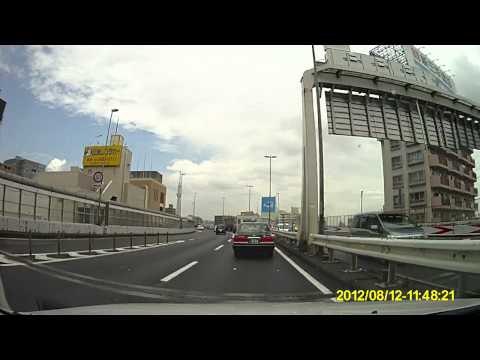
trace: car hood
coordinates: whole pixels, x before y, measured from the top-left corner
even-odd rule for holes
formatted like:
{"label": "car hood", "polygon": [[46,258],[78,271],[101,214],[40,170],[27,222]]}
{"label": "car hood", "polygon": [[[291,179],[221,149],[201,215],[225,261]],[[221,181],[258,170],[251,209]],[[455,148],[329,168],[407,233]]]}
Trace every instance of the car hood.
{"label": "car hood", "polygon": [[480,299],[456,299],[454,303],[448,302],[416,302],[394,303],[389,302],[355,303],[336,303],[329,299],[324,301],[283,303],[252,302],[203,304],[139,303],[117,304],[78,307],[31,312],[22,314],[41,315],[233,315],[367,315],[423,315],[465,311],[480,311]]}
{"label": "car hood", "polygon": [[403,228],[399,227],[399,228],[388,230],[389,235],[393,237],[400,238],[423,238],[425,234],[424,233],[423,228],[417,228],[407,227]]}

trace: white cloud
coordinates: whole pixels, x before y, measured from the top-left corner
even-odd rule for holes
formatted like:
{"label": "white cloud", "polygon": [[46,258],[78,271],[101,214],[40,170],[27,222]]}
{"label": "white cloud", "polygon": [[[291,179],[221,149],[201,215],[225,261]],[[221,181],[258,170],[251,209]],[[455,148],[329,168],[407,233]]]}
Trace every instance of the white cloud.
{"label": "white cloud", "polygon": [[46,167],[46,171],[66,171],[68,170],[67,161],[66,159],[60,160],[62,159],[55,158],[51,160]]}
{"label": "white cloud", "polygon": [[[279,156],[272,164],[272,194],[280,193],[280,202],[282,209],[300,205],[301,185],[301,98],[300,79],[304,71],[312,67],[311,50],[308,46],[38,46],[28,47],[30,63],[30,87],[37,98],[54,106],[67,108],[74,113],[90,114],[94,118],[106,118],[111,108],[118,107],[120,111],[120,123],[126,125],[135,122],[135,128],[153,132],[159,139],[151,146],[178,157],[170,164],[165,164],[167,171],[163,179],[168,188],[167,200],[175,205],[179,169],[189,174],[184,179],[183,214],[191,214],[193,193],[197,192],[196,213],[209,218],[222,211],[222,196],[226,197],[226,212],[235,214],[248,207],[248,191],[245,184],[253,184],[252,207],[258,202],[260,196],[269,194],[268,160],[263,157],[267,152]],[[324,111],[326,214],[330,215],[349,214],[360,209],[360,191],[364,189],[364,209],[374,210],[382,207],[383,178],[380,145],[376,140],[329,136],[326,127],[326,115]],[[179,143],[186,144],[204,160],[196,162],[186,158]],[[369,46],[352,46],[352,50],[368,51]]]}

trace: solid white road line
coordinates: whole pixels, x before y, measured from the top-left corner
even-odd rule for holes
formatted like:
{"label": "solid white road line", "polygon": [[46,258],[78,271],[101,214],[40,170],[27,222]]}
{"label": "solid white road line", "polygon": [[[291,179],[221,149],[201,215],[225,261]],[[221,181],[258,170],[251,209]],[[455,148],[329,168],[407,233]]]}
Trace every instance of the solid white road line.
{"label": "solid white road line", "polygon": [[161,279],[162,282],[167,282],[179,275],[190,268],[198,263],[198,261],[193,261],[167,276]]}
{"label": "solid white road line", "polygon": [[111,253],[111,252],[104,250],[92,250],[96,252],[96,253],[103,254],[107,254]]}
{"label": "solid white road line", "polygon": [[223,244],[219,246],[214,249],[214,251],[216,251],[220,249],[225,245]]}
{"label": "solid white road line", "polygon": [[174,243],[183,243],[186,241],[184,240],[179,240]]}
{"label": "solid white road line", "polygon": [[35,259],[39,260],[48,261],[53,259],[48,257],[45,255],[41,254],[39,255],[35,255]]}
{"label": "solid white road line", "polygon": [[332,293],[329,289],[319,282],[304,270],[291,259],[286,255],[279,249],[275,246],[275,251],[280,255],[291,265],[302,275],[313,285],[324,294],[332,294]]}
{"label": "solid white road line", "polygon": [[89,255],[84,255],[79,253],[75,251],[71,251],[73,252],[68,252],[67,254],[72,257],[82,257],[87,256]]}
{"label": "solid white road line", "polygon": [[1,261],[2,265],[7,264],[20,264],[20,263],[13,261],[9,259],[3,255],[0,255],[0,263]]}

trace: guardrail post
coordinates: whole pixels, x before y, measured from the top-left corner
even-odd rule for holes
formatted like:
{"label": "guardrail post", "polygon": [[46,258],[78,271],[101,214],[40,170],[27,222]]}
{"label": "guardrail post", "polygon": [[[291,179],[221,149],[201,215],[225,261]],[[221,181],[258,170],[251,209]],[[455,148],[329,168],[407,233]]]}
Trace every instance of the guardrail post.
{"label": "guardrail post", "polygon": [[397,268],[397,263],[396,263],[392,261],[388,261],[387,268],[384,274],[384,281],[381,283],[376,283],[375,285],[381,288],[385,288],[385,289],[398,287],[399,283],[396,278]]}
{"label": "guardrail post", "polygon": [[91,255],[91,251],[92,245],[91,247],[92,243],[91,244],[92,240],[92,236],[91,232],[89,232],[88,243],[88,251],[89,255]]}
{"label": "guardrail post", "polygon": [[466,275],[462,273],[459,273],[458,276],[457,283],[457,287],[455,297],[459,298],[460,297],[464,297],[465,295],[465,285],[466,281],[465,277]]}
{"label": "guardrail post", "polygon": [[134,248],[133,247],[133,235],[130,231],[130,249]]}
{"label": "guardrail post", "polygon": [[[330,248],[327,248],[327,256],[328,256],[326,261],[322,261],[324,262],[329,263],[336,263],[339,261],[334,259],[334,250]],[[324,248],[319,246],[320,249],[322,249]]]}
{"label": "guardrail post", "polygon": [[387,282],[388,285],[393,284],[394,284],[396,280],[396,276],[397,264],[391,261],[388,262]]}
{"label": "guardrail post", "polygon": [[358,255],[354,254],[351,254],[351,265],[350,269],[346,269],[344,272],[353,273],[357,272],[361,272],[364,270],[358,267]]}
{"label": "guardrail post", "polygon": [[157,233],[157,245],[159,245],[160,239],[160,233]]}
{"label": "guardrail post", "polygon": [[144,233],[144,247],[148,246],[147,245],[147,235],[145,231]]}
{"label": "guardrail post", "polygon": [[167,230],[166,235],[166,242],[168,245],[169,239],[169,234]]}
{"label": "guardrail post", "polygon": [[115,252],[116,248],[116,233],[114,233],[113,236],[113,249]]}
{"label": "guardrail post", "polygon": [[29,257],[32,258],[32,233],[30,229],[28,236],[29,252]]}
{"label": "guardrail post", "polygon": [[60,255],[61,251],[60,246],[60,236],[61,238],[60,232],[57,232],[57,255]]}

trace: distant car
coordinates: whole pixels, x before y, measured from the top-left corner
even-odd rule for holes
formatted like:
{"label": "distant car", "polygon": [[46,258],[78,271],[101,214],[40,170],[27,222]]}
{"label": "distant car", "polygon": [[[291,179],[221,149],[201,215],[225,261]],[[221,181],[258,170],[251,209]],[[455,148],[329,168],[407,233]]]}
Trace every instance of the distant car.
{"label": "distant car", "polygon": [[232,245],[235,257],[237,257],[248,252],[265,254],[270,257],[273,257],[274,247],[274,236],[270,228],[267,223],[257,222],[250,222],[248,223],[243,223],[239,225],[235,234],[232,240]]}
{"label": "distant car", "polygon": [[197,225],[196,229],[199,230],[203,230],[206,228],[202,225],[200,224],[198,225]]}
{"label": "distant car", "polygon": [[226,229],[225,226],[220,224],[219,226],[218,224],[215,230],[215,231],[217,235],[220,234],[224,234],[226,233]]}

